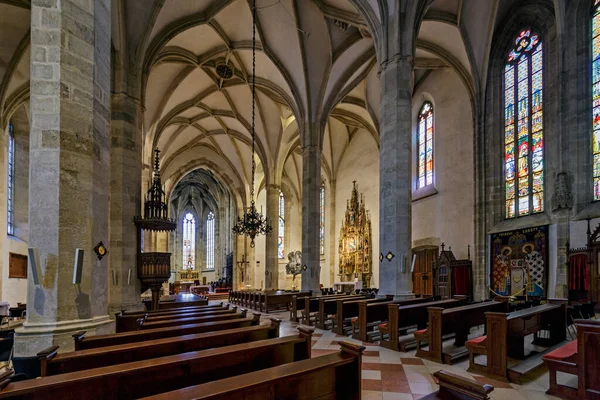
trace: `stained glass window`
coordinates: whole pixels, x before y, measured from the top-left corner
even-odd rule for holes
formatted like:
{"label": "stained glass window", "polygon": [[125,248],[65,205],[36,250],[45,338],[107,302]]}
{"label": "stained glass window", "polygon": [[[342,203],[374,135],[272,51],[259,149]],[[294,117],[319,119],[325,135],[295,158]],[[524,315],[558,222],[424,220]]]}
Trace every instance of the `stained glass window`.
{"label": "stained glass window", "polygon": [[325,239],[325,186],[326,185],[322,184],[320,190],[320,255],[325,255],[325,245],[324,247]]}
{"label": "stained glass window", "polygon": [[593,163],[593,171],[594,201],[600,200],[600,0],[595,0],[594,4],[592,20],[592,86],[593,126],[592,141]]}
{"label": "stained glass window", "polygon": [[417,189],[433,184],[433,136],[434,132],[433,123],[433,105],[429,102],[425,102],[420,109],[418,120],[418,136],[417,140],[418,150],[418,180]]}
{"label": "stained glass window", "polygon": [[215,226],[214,215],[211,211],[207,217],[206,228],[207,242],[206,240],[207,245],[206,254],[206,269],[214,269],[214,254],[215,242],[214,238],[215,232]]}
{"label": "stained glass window", "polygon": [[12,122],[9,122],[8,130],[8,152],[7,157],[8,161],[7,166],[7,233],[10,235],[14,235],[14,158],[15,154],[14,133]]}
{"label": "stained glass window", "polygon": [[543,120],[543,51],[541,39],[537,34],[528,29],[523,29],[515,40],[504,70],[505,131],[504,142],[505,147],[504,163],[506,219],[544,211],[544,155]]}
{"label": "stained glass window", "polygon": [[279,204],[278,227],[278,258],[285,258],[284,249],[284,241],[285,219],[285,201],[283,193],[280,190],[279,199]]}
{"label": "stained glass window", "polygon": [[191,213],[187,213],[184,217],[183,222],[183,269],[195,269],[195,248],[196,222],[194,217]]}

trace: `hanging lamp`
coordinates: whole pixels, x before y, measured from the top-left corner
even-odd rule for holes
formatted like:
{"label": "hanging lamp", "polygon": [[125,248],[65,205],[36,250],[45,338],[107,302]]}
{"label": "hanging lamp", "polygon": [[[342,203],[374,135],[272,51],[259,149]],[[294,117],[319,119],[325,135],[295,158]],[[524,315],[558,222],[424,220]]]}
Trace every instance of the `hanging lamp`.
{"label": "hanging lamp", "polygon": [[255,192],[254,188],[255,184],[255,171],[256,167],[255,158],[255,101],[256,91],[255,84],[256,62],[256,0],[253,0],[252,11],[253,33],[252,44],[252,83],[251,87],[252,95],[252,115],[251,134],[252,142],[251,181],[250,194],[251,202],[249,207],[244,215],[238,218],[236,223],[232,230],[235,235],[244,235],[249,237],[251,241],[250,245],[253,249],[255,246],[254,238],[260,234],[264,235],[268,234],[272,231],[272,227],[267,220],[256,208],[254,196]]}

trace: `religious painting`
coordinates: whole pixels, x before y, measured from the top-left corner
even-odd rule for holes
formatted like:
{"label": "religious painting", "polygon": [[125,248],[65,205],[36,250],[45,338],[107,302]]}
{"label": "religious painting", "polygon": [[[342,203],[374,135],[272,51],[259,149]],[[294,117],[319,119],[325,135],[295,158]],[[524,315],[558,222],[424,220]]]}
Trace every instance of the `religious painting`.
{"label": "religious painting", "polygon": [[490,289],[496,294],[501,295],[524,296],[543,296],[547,295],[548,273],[548,225],[492,234],[491,239],[491,260]]}
{"label": "religious painting", "polygon": [[27,271],[28,259],[26,255],[17,254],[13,253],[9,253],[9,278],[27,279]]}

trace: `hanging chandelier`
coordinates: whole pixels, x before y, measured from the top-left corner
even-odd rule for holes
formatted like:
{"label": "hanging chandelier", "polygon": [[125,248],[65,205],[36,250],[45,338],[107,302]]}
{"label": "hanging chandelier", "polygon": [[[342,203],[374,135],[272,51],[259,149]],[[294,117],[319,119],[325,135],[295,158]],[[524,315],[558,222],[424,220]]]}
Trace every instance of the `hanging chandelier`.
{"label": "hanging chandelier", "polygon": [[244,235],[249,237],[251,241],[250,245],[253,249],[255,246],[254,238],[260,234],[265,235],[270,233],[272,229],[267,220],[256,208],[254,196],[255,174],[256,165],[255,160],[255,98],[256,94],[255,83],[256,61],[256,0],[253,0],[252,13],[253,31],[252,46],[252,83],[251,87],[252,95],[252,123],[251,128],[252,148],[251,181],[250,194],[251,202],[249,207],[244,215],[238,218],[236,223],[232,230],[235,235]]}

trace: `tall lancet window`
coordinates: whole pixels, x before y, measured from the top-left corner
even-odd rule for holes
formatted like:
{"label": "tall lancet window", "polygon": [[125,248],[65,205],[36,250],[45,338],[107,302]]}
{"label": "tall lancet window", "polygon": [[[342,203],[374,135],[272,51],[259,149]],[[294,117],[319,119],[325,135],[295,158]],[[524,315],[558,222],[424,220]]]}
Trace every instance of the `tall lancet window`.
{"label": "tall lancet window", "polygon": [[593,173],[594,201],[600,200],[600,0],[595,0],[592,15],[592,29],[591,33],[592,37],[592,89],[593,97],[592,101],[593,111],[593,138],[592,142],[593,162]]}
{"label": "tall lancet window", "polygon": [[7,233],[10,235],[14,235],[14,161],[15,153],[14,134],[13,125],[9,121],[8,130],[7,173]]}
{"label": "tall lancet window", "polygon": [[215,226],[214,215],[211,211],[207,216],[206,227],[207,240],[206,259],[206,269],[214,269],[214,261],[215,239],[214,240],[215,232]]}
{"label": "tall lancet window", "polygon": [[418,148],[418,178],[417,189],[433,184],[433,167],[434,163],[433,154],[433,140],[434,132],[433,121],[434,123],[433,107],[430,102],[424,102],[419,113],[418,136],[417,142]]}
{"label": "tall lancet window", "polygon": [[326,185],[322,184],[320,190],[320,255],[325,255],[325,186]]}
{"label": "tall lancet window", "polygon": [[195,269],[195,244],[196,226],[196,222],[194,217],[191,213],[187,213],[183,220],[183,269]]}
{"label": "tall lancet window", "polygon": [[280,190],[279,199],[278,225],[278,258],[285,258],[284,246],[285,230],[285,199],[283,194]]}
{"label": "tall lancet window", "polygon": [[504,155],[506,219],[544,211],[544,152],[543,129],[543,51],[541,37],[529,29],[523,29],[514,41],[512,50],[508,56],[504,72],[505,122],[505,134],[504,138],[505,150]]}

